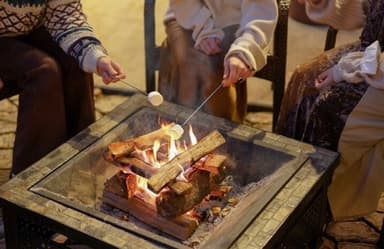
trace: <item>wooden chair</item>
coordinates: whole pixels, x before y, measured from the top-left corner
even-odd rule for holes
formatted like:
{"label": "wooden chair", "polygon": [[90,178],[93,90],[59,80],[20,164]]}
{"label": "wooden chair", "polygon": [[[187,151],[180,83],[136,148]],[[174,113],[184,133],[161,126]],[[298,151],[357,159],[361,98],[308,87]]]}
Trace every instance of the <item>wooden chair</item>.
{"label": "wooden chair", "polygon": [[[278,117],[282,99],[284,94],[285,86],[286,65],[287,47],[288,15],[290,0],[275,0],[278,2],[279,12],[278,22],[276,28],[273,41],[272,54],[268,55],[267,64],[263,69],[257,72],[254,76],[265,79],[272,82],[273,94],[273,104],[270,106],[248,103],[248,111],[252,112],[259,111],[273,111],[273,128],[276,123]],[[159,68],[159,61],[160,47],[156,45],[155,36],[155,0],[145,0],[144,7],[144,20],[145,42],[145,63],[146,91],[149,92],[155,90],[157,86],[156,76],[156,72]]]}

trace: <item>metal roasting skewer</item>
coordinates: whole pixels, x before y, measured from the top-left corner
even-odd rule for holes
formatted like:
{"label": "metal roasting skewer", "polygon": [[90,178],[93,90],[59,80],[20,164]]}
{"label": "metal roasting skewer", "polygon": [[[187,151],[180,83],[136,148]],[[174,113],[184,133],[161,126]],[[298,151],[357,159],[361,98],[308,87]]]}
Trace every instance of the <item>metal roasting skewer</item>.
{"label": "metal roasting skewer", "polygon": [[[185,126],[196,113],[204,106],[207,101],[223,87],[223,83],[221,83],[203,102],[197,107],[183,123],[182,126]],[[236,84],[243,83],[245,80],[243,78],[239,78]]]}
{"label": "metal roasting skewer", "polygon": [[146,92],[131,84],[121,79],[118,79],[119,81],[132,88],[133,88],[143,94],[147,96],[148,96],[148,92],[147,94]]}
{"label": "metal roasting skewer", "polygon": [[211,97],[223,87],[223,84],[221,83],[205,100],[197,107],[183,123],[182,126],[185,126],[194,115],[200,110]]}

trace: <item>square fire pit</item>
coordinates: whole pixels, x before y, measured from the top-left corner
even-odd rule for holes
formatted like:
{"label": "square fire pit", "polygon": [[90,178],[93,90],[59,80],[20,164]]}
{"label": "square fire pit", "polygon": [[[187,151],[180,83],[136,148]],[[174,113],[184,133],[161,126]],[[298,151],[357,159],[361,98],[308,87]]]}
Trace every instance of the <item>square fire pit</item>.
{"label": "square fire pit", "polygon": [[[293,245],[309,243],[320,234],[323,225],[326,221],[326,191],[338,154],[274,134],[243,125],[237,124],[199,112],[191,121],[196,136],[201,137],[213,130],[218,130],[225,138],[226,142],[216,150],[220,153],[226,155],[234,166],[229,173],[238,187],[250,189],[217,225],[211,227],[199,241],[182,241],[130,217],[128,213],[123,215],[101,201],[105,182],[120,170],[103,159],[103,154],[110,143],[146,134],[158,128],[159,119],[181,123],[188,117],[192,110],[166,102],[157,109],[147,105],[145,96],[135,95],[85,130],[4,185],[0,187],[0,198],[3,209],[7,248],[56,248],[50,241],[50,236],[54,233],[60,233],[79,243],[85,244],[92,248],[261,248],[281,248]],[[57,248],[65,248],[64,244]]]}

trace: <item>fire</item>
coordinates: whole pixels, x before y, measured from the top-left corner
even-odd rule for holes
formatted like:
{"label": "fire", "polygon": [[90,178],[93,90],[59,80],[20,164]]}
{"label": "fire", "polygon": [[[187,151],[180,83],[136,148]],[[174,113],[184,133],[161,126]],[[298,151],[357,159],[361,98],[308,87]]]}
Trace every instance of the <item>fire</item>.
{"label": "fire", "polygon": [[197,143],[197,139],[194,133],[191,124],[189,127],[189,133],[191,144],[192,145],[198,144]]}
{"label": "fire", "polygon": [[[155,140],[154,144],[153,144],[152,148],[144,150],[140,150],[139,148],[136,148],[136,153],[138,153],[143,161],[151,165],[156,168],[159,168],[167,162],[171,160],[180,153],[188,149],[188,147],[197,143],[197,139],[195,134],[191,125],[189,125],[189,142],[190,140],[189,146],[186,140],[181,141],[175,139],[171,136],[168,136],[167,149],[167,158],[162,158],[158,156],[158,155],[162,146],[166,144],[162,144],[160,140]],[[162,124],[162,129],[167,129],[174,124],[170,123],[168,124]]]}
{"label": "fire", "polygon": [[160,142],[159,140],[155,140],[153,147],[153,158],[156,163],[157,159],[157,154],[159,150],[160,146]]}
{"label": "fire", "polygon": [[[166,163],[174,158],[179,154],[198,142],[191,125],[189,125],[189,143],[185,140],[182,141],[174,139],[172,136],[168,136],[168,141],[161,143],[163,142],[159,140],[155,140],[152,147],[142,150],[138,148],[135,148],[135,152],[142,160],[150,165],[155,168],[160,168]],[[142,199],[151,204],[155,204],[155,200],[158,195],[148,189],[147,184],[147,179],[138,175],[137,174],[136,180],[137,178],[137,189],[135,193],[137,195]],[[184,175],[184,170],[181,164],[180,167],[182,170],[177,179],[183,181],[188,182]],[[171,123],[167,124],[162,124],[161,127],[163,129],[167,129],[174,124]]]}
{"label": "fire", "polygon": [[179,164],[178,166],[181,168],[181,172],[176,179],[181,181],[188,182],[188,181],[184,175],[185,172],[183,167],[181,167],[183,166]]}
{"label": "fire", "polygon": [[170,138],[170,139],[168,151],[168,161],[172,160],[176,155],[180,153],[180,150],[177,148],[175,140],[171,137]]}
{"label": "fire", "polygon": [[136,175],[137,184],[137,188],[134,194],[147,203],[153,206],[155,206],[156,200],[156,198],[158,195],[148,189],[147,184],[147,179],[138,175]]}

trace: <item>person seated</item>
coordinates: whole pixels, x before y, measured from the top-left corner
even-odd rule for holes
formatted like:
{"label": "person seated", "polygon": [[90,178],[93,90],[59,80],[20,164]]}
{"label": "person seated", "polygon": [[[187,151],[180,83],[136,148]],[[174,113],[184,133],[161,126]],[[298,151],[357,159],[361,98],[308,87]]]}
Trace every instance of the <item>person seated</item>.
{"label": "person seated", "polygon": [[88,23],[79,0],[18,1],[10,0],[0,1],[0,10],[2,14],[0,20],[0,96],[6,96],[5,92],[17,92],[19,96],[17,123],[13,152],[11,175],[19,173],[61,144],[95,121],[92,73],[97,73],[106,84],[125,77],[124,73],[120,66],[110,58]]}
{"label": "person seated", "polygon": [[335,220],[339,220],[358,217],[374,212],[381,194],[384,190],[384,169],[383,165],[384,159],[384,70],[382,53],[384,48],[384,16],[384,1],[376,0],[365,1],[361,0],[303,0],[308,16],[317,22],[329,24],[337,29],[347,29],[356,28],[364,25],[360,40],[354,43],[341,46],[323,53],[309,62],[297,67],[290,80],[283,101],[280,114],[276,128],[276,132],[290,137],[339,152],[340,156],[340,162],[335,170],[328,191],[328,198],[331,212]]}
{"label": "person seated", "polygon": [[208,113],[231,120],[240,122],[245,119],[247,103],[247,89],[244,81],[265,65],[268,51],[276,25],[278,16],[277,4],[275,0],[231,0],[227,1],[215,0],[185,0],[183,1],[171,1],[165,15],[164,21],[167,38],[162,47],[160,55],[159,90],[166,100],[193,108],[199,106],[221,83],[223,87],[204,105],[203,110]]}

